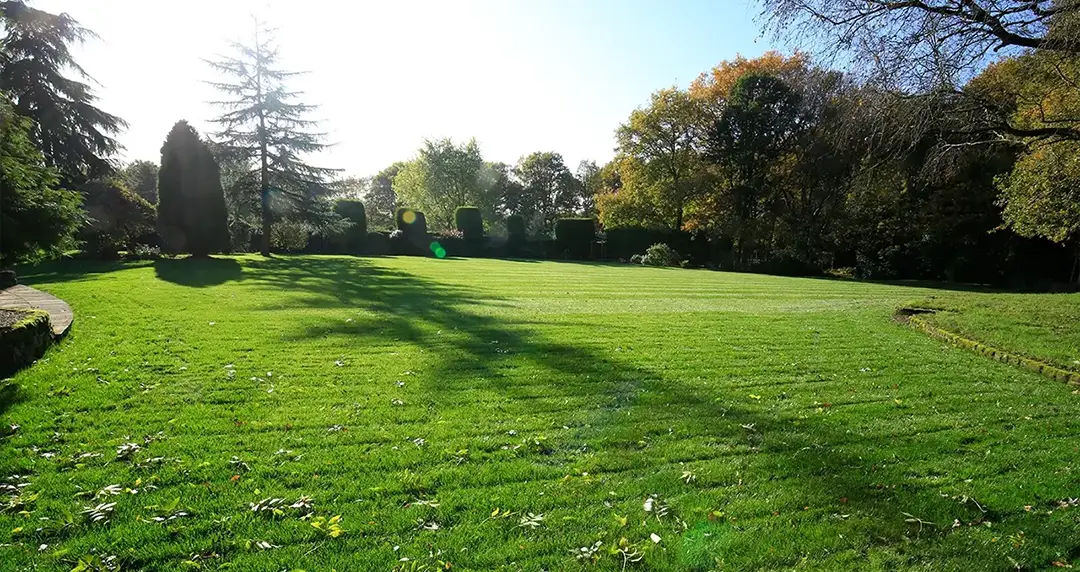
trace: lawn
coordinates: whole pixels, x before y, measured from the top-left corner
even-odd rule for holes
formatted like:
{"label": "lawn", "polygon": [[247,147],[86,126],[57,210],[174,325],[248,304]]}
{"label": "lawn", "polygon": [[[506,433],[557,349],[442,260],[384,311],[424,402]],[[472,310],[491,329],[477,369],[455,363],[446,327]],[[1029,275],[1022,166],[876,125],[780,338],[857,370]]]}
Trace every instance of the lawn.
{"label": "lawn", "polygon": [[[896,306],[932,296],[961,296],[975,307],[984,295],[891,285],[684,270],[546,262],[327,257],[236,258],[118,265],[70,262],[25,273],[27,280],[71,303],[77,318],[68,339],[2,389],[0,467],[6,510],[0,514],[0,570],[72,570],[79,560],[131,569],[334,570],[774,570],[1014,570],[1080,564],[1080,395],[1075,388],[945,345],[890,319]],[[1013,338],[1002,329],[991,335],[1041,351],[1054,345],[1033,332]]]}
{"label": "lawn", "polygon": [[935,294],[918,301],[915,305],[938,310],[935,314],[922,315],[925,319],[937,326],[1012,353],[1043,361],[1067,370],[1080,371],[1080,294],[1029,294],[1025,295],[990,293],[945,292]]}

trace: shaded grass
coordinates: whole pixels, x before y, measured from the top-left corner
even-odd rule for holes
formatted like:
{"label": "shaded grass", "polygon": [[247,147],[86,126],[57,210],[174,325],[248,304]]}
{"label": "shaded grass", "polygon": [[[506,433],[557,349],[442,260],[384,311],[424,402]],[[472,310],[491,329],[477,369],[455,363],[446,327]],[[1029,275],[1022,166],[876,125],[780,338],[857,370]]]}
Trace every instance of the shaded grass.
{"label": "shaded grass", "polygon": [[[1080,399],[1061,384],[944,345],[889,320],[897,304],[932,292],[908,287],[621,266],[472,260],[243,257],[129,267],[68,264],[30,277],[70,303],[78,316],[71,335],[42,362],[13,379],[19,398],[2,417],[20,428],[0,442],[0,477],[22,474],[22,496],[41,495],[24,509],[0,513],[0,569],[71,569],[73,560],[92,553],[114,555],[128,568],[230,567],[237,570],[434,568],[450,561],[455,569],[577,569],[572,551],[601,542],[596,569],[621,570],[625,554],[642,554],[635,567],[653,569],[1035,569],[1080,558],[1080,507],[1059,507],[1080,489],[1077,469]],[[343,515],[344,536],[324,538],[294,509],[279,517],[251,512],[248,505],[267,497],[295,498],[312,496],[315,516]],[[82,506],[116,501],[108,524],[88,524]],[[160,525],[152,519],[176,499],[187,515]],[[139,491],[93,500],[93,495],[112,483]],[[117,459],[117,448],[130,441],[142,446],[130,459]],[[543,514],[539,528],[518,526],[525,513]],[[648,496],[657,495],[653,513],[643,510]]]}
{"label": "shaded grass", "polygon": [[923,315],[924,319],[938,327],[1007,351],[1011,353],[1039,360],[1072,371],[1080,371],[1080,293],[1026,294],[987,293],[983,294],[940,293],[918,301],[918,305],[939,310],[936,314]]}

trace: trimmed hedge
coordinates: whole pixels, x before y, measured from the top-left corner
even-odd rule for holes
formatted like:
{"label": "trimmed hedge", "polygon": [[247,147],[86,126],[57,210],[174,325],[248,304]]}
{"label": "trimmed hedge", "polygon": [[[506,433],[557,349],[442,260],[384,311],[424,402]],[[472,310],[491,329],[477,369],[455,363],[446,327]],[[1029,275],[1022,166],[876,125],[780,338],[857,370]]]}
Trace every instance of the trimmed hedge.
{"label": "trimmed hedge", "polygon": [[559,218],[555,224],[555,239],[559,249],[563,254],[575,259],[588,259],[596,236],[596,228],[595,221],[591,218]]}
{"label": "trimmed hedge", "polygon": [[[430,244],[426,223],[426,217],[422,211],[405,208],[399,208],[395,215],[396,228],[403,234],[397,238],[391,237],[391,254],[402,255],[427,256],[431,255]],[[412,218],[412,222],[407,222],[408,218]]]}
{"label": "trimmed hedge", "polygon": [[659,243],[666,244],[689,259],[694,264],[703,265],[717,258],[719,253],[711,252],[710,242],[703,233],[679,232],[641,228],[617,228],[606,231],[605,257],[609,259],[620,260],[628,260],[635,254],[643,255],[650,246]]}
{"label": "trimmed hedge", "polygon": [[455,222],[456,228],[462,233],[464,241],[478,241],[484,239],[484,230],[482,213],[479,208],[470,206],[460,206],[455,211]]}
{"label": "trimmed hedge", "polygon": [[334,210],[336,214],[352,223],[352,226],[347,229],[340,235],[335,237],[336,247],[341,251],[353,254],[362,253],[364,246],[364,240],[367,234],[367,224],[365,207],[360,200],[341,199],[335,203]]}
{"label": "trimmed hedge", "polygon": [[526,226],[523,216],[516,214],[507,216],[506,223],[508,239],[512,242],[518,241],[523,243],[527,238],[527,233]]}
{"label": "trimmed hedge", "polygon": [[[398,208],[395,214],[396,229],[404,231],[408,236],[420,236],[426,238],[427,234],[426,217],[422,211],[405,208]],[[406,222],[407,213],[412,213],[413,218],[412,222]]]}
{"label": "trimmed hedge", "polygon": [[0,329],[0,375],[7,375],[32,363],[43,355],[53,340],[52,332],[48,313],[43,310],[20,310],[19,311],[27,315],[8,328]]}
{"label": "trimmed hedge", "polygon": [[388,232],[369,232],[366,236],[364,244],[364,253],[374,255],[386,255],[390,253],[391,249],[391,243]]}

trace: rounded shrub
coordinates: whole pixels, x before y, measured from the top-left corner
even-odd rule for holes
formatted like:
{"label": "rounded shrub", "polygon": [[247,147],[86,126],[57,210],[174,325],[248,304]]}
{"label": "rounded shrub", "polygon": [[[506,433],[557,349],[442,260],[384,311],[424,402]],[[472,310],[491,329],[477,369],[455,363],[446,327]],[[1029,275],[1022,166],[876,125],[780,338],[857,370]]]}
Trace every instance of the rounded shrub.
{"label": "rounded shrub", "polygon": [[471,206],[460,206],[455,211],[455,223],[457,230],[461,232],[465,241],[472,241],[481,240],[484,235],[483,219],[482,214],[479,208]]}
{"label": "rounded shrub", "polygon": [[364,240],[367,234],[367,221],[365,207],[360,200],[341,199],[334,204],[334,210],[337,215],[350,222],[351,226],[344,231],[340,236],[336,237],[336,247],[346,252],[355,254],[363,251]]}
{"label": "rounded shrub", "polygon": [[649,247],[646,251],[641,261],[642,264],[652,266],[662,266],[677,267],[681,265],[681,257],[678,252],[673,249],[665,243],[658,243]]}
{"label": "rounded shrub", "polygon": [[555,238],[559,249],[576,259],[587,259],[590,255],[592,243],[595,239],[596,231],[595,221],[591,218],[559,218],[555,224]]}

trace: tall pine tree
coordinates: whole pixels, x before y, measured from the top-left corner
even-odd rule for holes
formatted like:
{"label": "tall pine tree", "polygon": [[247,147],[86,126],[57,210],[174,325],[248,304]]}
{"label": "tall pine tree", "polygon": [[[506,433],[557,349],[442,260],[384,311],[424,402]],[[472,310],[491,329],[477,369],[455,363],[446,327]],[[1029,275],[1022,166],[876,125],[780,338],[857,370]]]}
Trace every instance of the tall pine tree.
{"label": "tall pine tree", "polygon": [[69,45],[95,36],[67,14],[53,14],[29,7],[21,0],[0,1],[0,91],[7,93],[12,100],[15,113],[32,120],[30,139],[42,153],[47,164],[57,170],[64,185],[77,185],[89,179],[105,175],[114,170],[109,158],[120,148],[114,137],[126,124],[122,119],[101,110],[94,105],[96,98],[89,84],[64,76],[67,70],[86,81],[93,81],[74,59],[68,49]]}
{"label": "tall pine tree", "polygon": [[279,54],[270,32],[256,20],[254,37],[250,45],[232,43],[235,55],[206,62],[215,70],[230,80],[209,83],[228,98],[212,103],[224,109],[224,114],[215,120],[223,129],[214,135],[229,154],[245,158],[253,172],[257,173],[258,190],[261,206],[261,253],[268,256],[270,251],[270,229],[274,219],[274,198],[284,201],[302,216],[313,215],[310,207],[311,189],[320,187],[335,170],[312,166],[303,160],[303,156],[327,148],[323,133],[311,131],[319,122],[306,118],[317,106],[296,102],[302,92],[288,90],[285,83],[302,72],[284,71],[278,67]]}
{"label": "tall pine tree", "polygon": [[197,132],[185,121],[181,120],[174,125],[162,147],[158,186],[158,231],[169,252],[186,252],[196,256],[202,256],[230,249],[226,210],[219,165]]}

